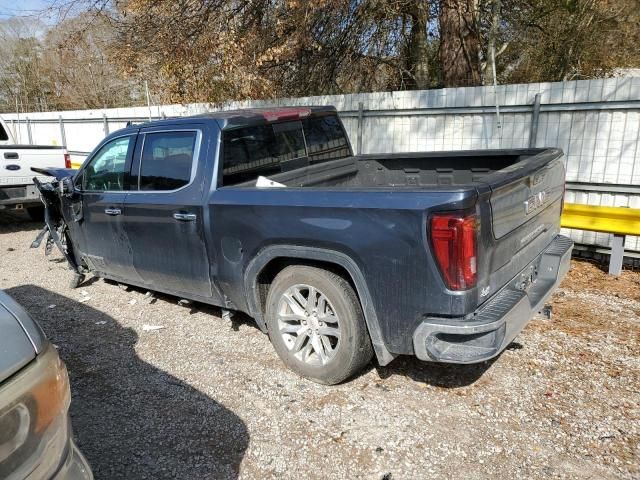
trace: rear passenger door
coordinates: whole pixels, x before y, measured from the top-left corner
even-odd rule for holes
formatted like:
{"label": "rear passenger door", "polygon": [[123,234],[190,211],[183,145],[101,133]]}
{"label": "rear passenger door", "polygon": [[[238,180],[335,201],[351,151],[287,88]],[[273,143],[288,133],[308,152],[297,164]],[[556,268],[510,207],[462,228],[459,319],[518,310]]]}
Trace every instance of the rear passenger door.
{"label": "rear passenger door", "polygon": [[207,156],[207,148],[204,142],[205,125],[173,128],[161,127],[141,129],[132,167],[130,191],[125,200],[124,213],[125,229],[132,251],[134,267],[146,286],[154,290],[209,298],[213,297],[209,273],[209,261],[205,243],[203,201],[206,186],[203,180]]}

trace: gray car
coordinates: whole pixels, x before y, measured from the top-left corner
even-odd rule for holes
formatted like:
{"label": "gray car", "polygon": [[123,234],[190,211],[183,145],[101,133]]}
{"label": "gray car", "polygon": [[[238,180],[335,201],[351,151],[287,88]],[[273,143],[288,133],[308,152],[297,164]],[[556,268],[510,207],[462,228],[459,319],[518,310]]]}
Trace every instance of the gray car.
{"label": "gray car", "polygon": [[46,338],[38,325],[21,306],[5,293],[0,290],[0,478],[10,480],[19,479],[92,480],[93,476],[89,466],[73,440],[69,415],[70,389],[67,371],[55,348]]}

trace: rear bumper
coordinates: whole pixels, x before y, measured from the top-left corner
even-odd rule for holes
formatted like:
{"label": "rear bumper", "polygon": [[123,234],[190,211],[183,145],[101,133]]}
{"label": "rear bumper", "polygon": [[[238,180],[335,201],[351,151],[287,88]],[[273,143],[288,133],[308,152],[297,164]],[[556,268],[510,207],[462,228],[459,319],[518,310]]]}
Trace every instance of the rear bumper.
{"label": "rear bumper", "polygon": [[[464,319],[428,318],[417,327],[413,336],[414,353],[420,360],[450,363],[475,363],[487,360],[497,355],[508,346],[533,316],[543,308],[545,303],[569,270],[571,254],[573,243],[569,238],[558,235],[547,248],[515,277],[499,292],[486,302],[471,316]],[[522,288],[523,280],[530,276],[532,272],[537,272],[537,277],[524,291]]]}
{"label": "rear bumper", "polygon": [[32,184],[33,185],[11,186],[0,187],[0,210],[11,208],[17,205],[30,206],[42,204],[39,192],[36,186]]}

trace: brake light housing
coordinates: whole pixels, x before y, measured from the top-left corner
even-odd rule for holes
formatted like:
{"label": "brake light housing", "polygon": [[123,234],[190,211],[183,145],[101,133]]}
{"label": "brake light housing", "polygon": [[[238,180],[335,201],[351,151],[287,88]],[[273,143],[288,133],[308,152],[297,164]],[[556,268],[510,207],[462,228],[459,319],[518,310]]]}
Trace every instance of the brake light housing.
{"label": "brake light housing", "polygon": [[64,157],[65,167],[67,169],[71,169],[72,167],[71,161],[71,157],[69,153],[64,153]]}
{"label": "brake light housing", "polygon": [[477,218],[474,213],[464,212],[449,212],[445,213],[432,215],[430,221],[430,239],[436,262],[447,287],[452,290],[466,290],[475,286],[477,282]]}

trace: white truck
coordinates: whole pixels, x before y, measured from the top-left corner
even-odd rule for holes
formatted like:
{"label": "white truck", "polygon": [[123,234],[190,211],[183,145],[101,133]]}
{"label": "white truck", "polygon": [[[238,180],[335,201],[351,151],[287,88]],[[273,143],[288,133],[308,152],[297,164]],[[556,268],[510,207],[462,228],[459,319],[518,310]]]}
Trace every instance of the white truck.
{"label": "white truck", "polygon": [[[34,175],[30,168],[40,167],[71,168],[71,159],[65,147],[59,146],[23,145],[16,144],[5,122],[0,117],[0,211],[15,210],[25,210],[33,220],[42,220],[44,213],[44,208],[38,190],[33,182]],[[44,176],[37,177],[44,181],[50,181],[51,178]]]}

